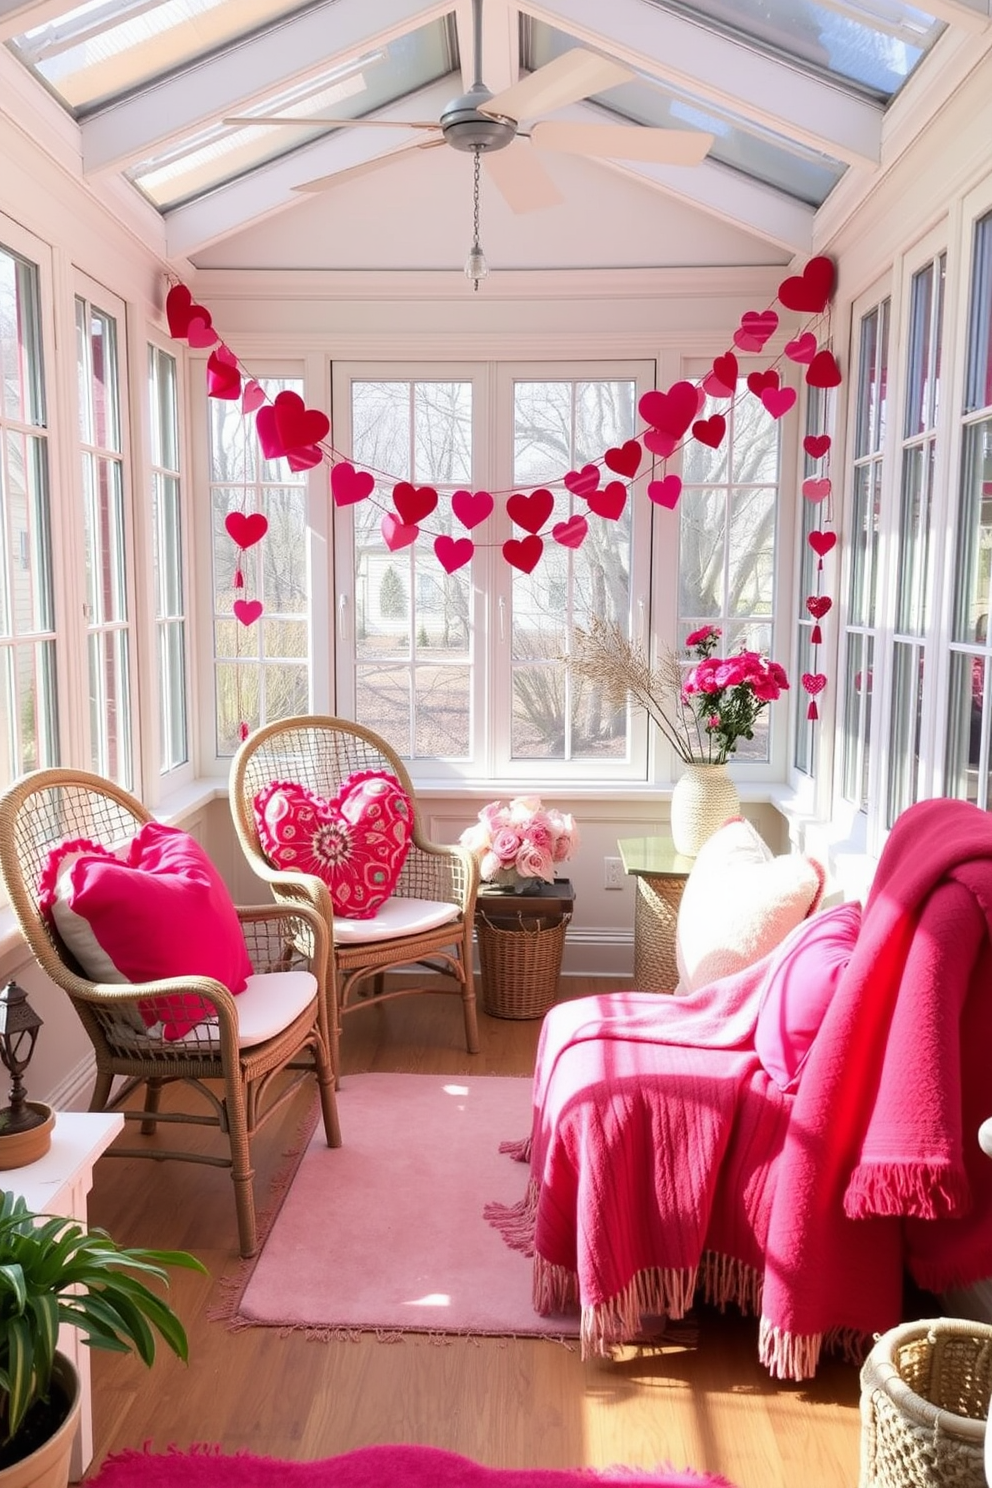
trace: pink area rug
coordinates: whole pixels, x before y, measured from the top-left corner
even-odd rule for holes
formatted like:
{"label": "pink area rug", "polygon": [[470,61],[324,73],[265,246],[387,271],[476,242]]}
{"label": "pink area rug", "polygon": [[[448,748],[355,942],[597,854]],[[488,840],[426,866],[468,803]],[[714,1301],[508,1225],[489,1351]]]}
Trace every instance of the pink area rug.
{"label": "pink area rug", "polygon": [[508,1247],[482,1214],[487,1202],[518,1203],[527,1182],[527,1168],[498,1151],[500,1141],[526,1136],[531,1122],[531,1079],[371,1073],[343,1077],[338,1100],[343,1139],[341,1149],[329,1150],[317,1129],[283,1181],[284,1194],[259,1255],[224,1283],[225,1300],[210,1313],[236,1328],[254,1326],[293,1327],[331,1336],[365,1331],[578,1337],[578,1316],[541,1317],[531,1301],[532,1261]]}
{"label": "pink area rug", "polygon": [[284,1488],[404,1488],[601,1488],[609,1483],[634,1488],[731,1488],[724,1478],[663,1468],[652,1472],[633,1468],[558,1470],[488,1468],[458,1455],[432,1448],[409,1445],[368,1446],[336,1457],[306,1462],[281,1461],[244,1454],[225,1456],[212,1449],[165,1453],[125,1452],[107,1459],[89,1488]]}

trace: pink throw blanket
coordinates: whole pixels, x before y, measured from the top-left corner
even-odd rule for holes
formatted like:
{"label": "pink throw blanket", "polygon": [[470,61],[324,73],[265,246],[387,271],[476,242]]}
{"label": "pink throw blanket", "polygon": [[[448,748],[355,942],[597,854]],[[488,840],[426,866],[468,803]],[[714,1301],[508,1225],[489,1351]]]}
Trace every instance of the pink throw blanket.
{"label": "pink throw blanket", "polygon": [[797,1095],[784,1095],[766,1075],[752,1046],[764,962],[682,1000],[623,993],[560,1004],[546,1017],[536,1064],[532,1134],[514,1153],[530,1162],[529,1192],[516,1209],[487,1211],[510,1243],[535,1254],[535,1305],[542,1314],[580,1303],[584,1349],[607,1353],[612,1343],[635,1336],[651,1313],[680,1317],[697,1294],[760,1312],[759,1357],[779,1378],[811,1377],[825,1339],[854,1348],[900,1320],[904,1265],[921,1285],[937,1290],[992,1274],[992,1166],[977,1147],[977,1127],[992,1107],[987,1071],[992,1027],[992,819],[966,802],[923,801],[903,814],[886,844],[866,907],[859,941],[813,1045]]}

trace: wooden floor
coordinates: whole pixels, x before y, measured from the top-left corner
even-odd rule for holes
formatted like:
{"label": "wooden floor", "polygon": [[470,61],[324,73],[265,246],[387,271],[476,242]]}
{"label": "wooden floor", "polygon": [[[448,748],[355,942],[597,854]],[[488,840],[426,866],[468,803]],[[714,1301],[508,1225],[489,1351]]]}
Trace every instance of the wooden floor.
{"label": "wooden floor", "polygon": [[[541,1340],[452,1340],[442,1345],[411,1334],[398,1343],[308,1341],[304,1334],[252,1329],[235,1334],[206,1316],[236,1258],[234,1207],[227,1173],[198,1165],[106,1158],[98,1162],[89,1218],[126,1243],[190,1249],[209,1267],[209,1278],[177,1272],[169,1296],[189,1331],[192,1356],[185,1367],[164,1351],[150,1372],[132,1358],[93,1353],[95,1456],[91,1474],[106,1454],[149,1441],[157,1449],[203,1441],[290,1460],[325,1457],[371,1443],[414,1442],[449,1449],[495,1467],[603,1467],[619,1463],[648,1467],[665,1462],[720,1473],[742,1488],[855,1488],[858,1471],[858,1380],[855,1368],[828,1361],[813,1381],[802,1385],[774,1383],[756,1361],[756,1322],[703,1313],[673,1345],[628,1351],[614,1361],[581,1361],[576,1350]],[[451,997],[430,995],[370,1008],[346,1021],[341,1059],[345,1073],[369,1070],[527,1075],[532,1071],[539,1021],[509,1022],[480,1015],[482,1051],[473,1058],[462,1049],[460,1008]],[[255,1158],[260,1203],[306,1108],[304,1096],[262,1135]],[[623,984],[569,978],[562,994],[573,997]],[[348,1140],[346,1100],[341,1097],[343,1136]]]}

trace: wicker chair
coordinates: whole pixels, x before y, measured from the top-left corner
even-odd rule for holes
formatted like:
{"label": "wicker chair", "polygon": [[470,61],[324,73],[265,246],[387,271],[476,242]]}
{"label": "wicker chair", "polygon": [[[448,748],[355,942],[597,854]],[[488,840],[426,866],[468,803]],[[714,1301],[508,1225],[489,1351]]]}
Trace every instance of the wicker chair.
{"label": "wicker chair", "polygon": [[[51,849],[79,837],[115,849],[152,818],[139,801],[111,782],[84,772],[49,769],[20,778],[0,796],[0,873],[25,938],[41,969],[68,995],[94,1047],[97,1074],[90,1109],[98,1112],[115,1106],[137,1086],[144,1084],[144,1109],[123,1111],[126,1121],[141,1123],[141,1134],[150,1140],[161,1122],[215,1126],[228,1137],[229,1153],[223,1156],[161,1146],[157,1141],[109,1148],[109,1155],[194,1161],[229,1168],[234,1185],[240,1252],[246,1258],[258,1250],[250,1147],[256,1132],[315,1073],[328,1147],[341,1145],[329,1041],[336,1017],[327,997],[327,927],[306,905],[257,907],[237,910],[254,975],[238,998],[209,976],[117,985],[89,981],[39,907],[39,878]],[[151,997],[177,996],[200,998],[215,1014],[172,1042],[145,1026],[138,1004]],[[211,1113],[159,1110],[164,1085],[183,1080],[205,1098]],[[280,991],[286,997],[287,1013],[272,1013]],[[125,1084],[113,1095],[114,1077],[124,1077]]]}
{"label": "wicker chair", "polygon": [[[385,971],[414,966],[451,977],[452,985],[443,989],[461,997],[467,1051],[479,1051],[471,942],[479,871],[474,856],[462,847],[436,844],[426,838],[408,772],[392,748],[373,731],[346,720],[323,715],[289,718],[264,726],[249,736],[234,758],[230,779],[230,804],[239,839],[252,869],[269,884],[276,899],[313,905],[332,929],[333,967],[337,983],[338,1027],[332,1031],[332,1049],[336,1071],[341,1019],[374,1001],[438,990],[411,976],[410,983],[383,991]],[[253,806],[256,795],[274,781],[297,783],[324,799],[332,799],[349,776],[369,769],[393,774],[413,802],[414,824],[409,851],[392,897],[373,920],[336,920],[326,884],[314,875],[275,869],[262,852]],[[443,923],[402,933],[390,925],[386,910],[398,900],[416,900],[455,911]]]}

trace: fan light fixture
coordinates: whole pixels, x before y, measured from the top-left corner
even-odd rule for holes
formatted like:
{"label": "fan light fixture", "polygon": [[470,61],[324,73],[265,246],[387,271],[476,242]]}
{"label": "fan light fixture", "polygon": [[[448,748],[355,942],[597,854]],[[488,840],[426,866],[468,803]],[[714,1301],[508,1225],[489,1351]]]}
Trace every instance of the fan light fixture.
{"label": "fan light fixture", "polygon": [[466,261],[464,271],[466,276],[472,283],[474,291],[478,291],[481,280],[489,275],[489,267],[480,243],[480,166],[481,146],[475,145],[474,150],[473,177],[473,238],[471,250]]}

